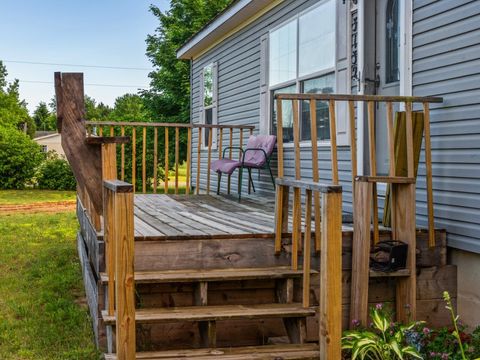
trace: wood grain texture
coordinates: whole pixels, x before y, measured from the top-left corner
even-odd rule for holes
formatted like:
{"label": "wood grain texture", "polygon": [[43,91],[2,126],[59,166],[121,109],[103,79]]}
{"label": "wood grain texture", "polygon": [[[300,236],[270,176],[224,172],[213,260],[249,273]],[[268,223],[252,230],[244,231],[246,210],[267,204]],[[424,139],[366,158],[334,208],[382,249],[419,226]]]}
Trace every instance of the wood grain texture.
{"label": "wood grain texture", "polygon": [[[310,121],[311,143],[312,165],[312,179],[315,183],[319,181],[318,151],[317,119],[316,110],[316,101],[311,99],[310,104]],[[320,245],[321,233],[320,229],[321,225],[320,208],[320,195],[316,192],[314,192],[314,205],[315,227],[315,242],[314,242],[316,252],[320,251]]]}
{"label": "wood grain texture", "polygon": [[312,190],[306,190],[305,213],[305,229],[304,233],[303,262],[303,291],[302,302],[304,307],[306,308],[310,306],[310,286],[311,256],[310,258],[311,250],[311,223],[312,211],[311,213],[312,205]]}
{"label": "wood grain texture", "polygon": [[336,135],[337,137],[336,124],[336,119],[335,100],[329,100],[329,109],[330,131],[331,155],[332,179],[333,184],[337,186],[339,182],[338,171],[338,165],[337,146],[337,142]]}
{"label": "wood grain texture", "polygon": [[187,149],[186,170],[186,187],[185,192],[188,196],[190,194],[191,184],[191,175],[190,177],[191,171],[191,150],[192,136],[192,132],[191,128],[187,128]]}
{"label": "wood grain texture", "polygon": [[131,174],[132,172],[131,183],[132,183],[134,192],[136,191],[136,129],[134,126],[132,129],[132,167]]}
{"label": "wood grain texture", "polygon": [[[123,142],[121,145],[121,161],[120,159],[121,167],[121,180],[124,181],[125,179],[125,145]],[[121,136],[124,136],[125,134],[125,130],[124,126],[121,126]]]}
{"label": "wood grain texture", "polygon": [[165,174],[164,183],[164,193],[168,195],[169,187],[169,179],[168,181],[169,175],[169,129],[170,128],[166,127],[164,129],[165,133],[165,137],[164,144],[165,145],[164,152],[165,156],[164,165]]}
{"label": "wood grain texture", "polygon": [[283,119],[282,102],[279,98],[276,102],[276,119],[277,125],[276,123],[277,135],[277,169],[278,177],[280,178],[284,176],[284,166],[283,161],[284,157],[283,148]]}
{"label": "wood grain texture", "polygon": [[143,126],[142,133],[142,182],[142,192],[146,194],[146,146],[147,128]]}
{"label": "wood grain texture", "polygon": [[435,246],[435,235],[434,212],[433,198],[432,169],[431,140],[430,127],[430,114],[429,103],[425,102],[423,104],[424,121],[425,155],[426,176],[427,194],[428,221],[429,237],[428,242],[431,247]]}
{"label": "wood grain texture", "polygon": [[156,126],[154,129],[154,146],[153,153],[154,151],[153,166],[153,193],[157,193],[158,181],[158,129]]}
{"label": "wood grain texture", "polygon": [[412,109],[412,105],[409,101],[405,103],[406,115],[406,143],[407,165],[407,176],[411,178],[415,177],[414,164],[414,157],[413,134],[413,126]]}
{"label": "wood grain texture", "polygon": [[202,128],[198,128],[198,135],[197,154],[197,163],[196,182],[196,186],[195,191],[196,195],[198,195],[200,191],[200,182],[201,162],[201,157],[202,137]]}
{"label": "wood grain texture", "polygon": [[210,189],[211,169],[211,162],[212,152],[213,130],[209,128],[208,133],[208,142],[207,169],[207,184],[206,193],[208,194],[210,193]]}

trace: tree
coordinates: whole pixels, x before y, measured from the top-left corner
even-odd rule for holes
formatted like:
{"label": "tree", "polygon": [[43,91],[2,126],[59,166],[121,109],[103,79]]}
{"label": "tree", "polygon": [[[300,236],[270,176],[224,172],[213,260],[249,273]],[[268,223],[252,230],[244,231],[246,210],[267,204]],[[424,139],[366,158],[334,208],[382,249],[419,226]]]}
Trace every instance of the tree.
{"label": "tree", "polygon": [[190,88],[190,75],[188,62],[176,59],[176,50],[202,27],[229,4],[231,0],[171,0],[170,5],[170,10],[164,13],[157,7],[153,5],[149,9],[158,19],[160,23],[154,34],[147,37],[147,55],[157,70],[150,73],[150,90],[143,92],[147,105],[160,121],[175,122],[189,122]]}
{"label": "tree", "polygon": [[101,102],[97,105],[96,100],[91,97],[85,94],[85,100],[86,120],[97,121],[105,121],[109,120],[109,116],[112,110],[108,105],[106,105]]}
{"label": "tree", "polygon": [[49,110],[45,102],[40,102],[35,110],[33,114],[33,120],[35,124],[37,130],[47,131],[56,130],[56,115]]}
{"label": "tree", "polygon": [[35,125],[29,114],[24,100],[20,100],[19,91],[19,84],[18,80],[8,83],[6,78],[8,74],[7,69],[0,60],[0,126],[12,126],[18,129],[26,130],[29,136],[33,137],[35,130]]}

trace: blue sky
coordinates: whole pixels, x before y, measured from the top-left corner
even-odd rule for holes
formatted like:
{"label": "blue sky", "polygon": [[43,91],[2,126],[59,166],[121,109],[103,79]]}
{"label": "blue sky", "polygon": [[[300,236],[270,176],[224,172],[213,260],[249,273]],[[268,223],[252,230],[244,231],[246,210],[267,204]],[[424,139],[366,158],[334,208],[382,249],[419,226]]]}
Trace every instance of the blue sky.
{"label": "blue sky", "polygon": [[53,84],[22,82],[29,81],[52,82],[54,71],[72,71],[85,73],[85,84],[129,85],[134,87],[113,87],[86,85],[85,90],[88,95],[111,106],[116,97],[128,92],[137,92],[136,86],[148,86],[148,70],[130,70],[87,68],[72,66],[26,64],[10,62],[15,61],[68,64],[77,64],[152,69],[151,64],[145,55],[147,34],[152,34],[158,25],[158,20],[148,11],[150,4],[154,4],[164,10],[168,9],[170,0],[0,0],[0,60],[5,61],[10,79],[16,78],[21,80],[20,87],[21,96],[28,102],[28,109],[33,110],[40,101],[49,102],[54,93]]}

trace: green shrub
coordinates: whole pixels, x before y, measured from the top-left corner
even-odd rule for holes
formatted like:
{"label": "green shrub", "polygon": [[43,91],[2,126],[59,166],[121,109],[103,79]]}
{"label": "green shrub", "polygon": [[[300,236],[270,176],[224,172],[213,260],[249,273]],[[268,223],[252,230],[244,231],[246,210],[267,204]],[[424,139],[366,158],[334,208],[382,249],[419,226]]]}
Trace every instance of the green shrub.
{"label": "green shrub", "polygon": [[38,169],[37,178],[37,184],[40,189],[59,190],[75,190],[76,186],[76,181],[70,166],[68,162],[54,153],[49,153],[44,161]]}
{"label": "green shrub", "polygon": [[0,189],[22,189],[30,182],[35,174],[35,170],[44,157],[39,146],[25,134],[12,126],[0,126]]}

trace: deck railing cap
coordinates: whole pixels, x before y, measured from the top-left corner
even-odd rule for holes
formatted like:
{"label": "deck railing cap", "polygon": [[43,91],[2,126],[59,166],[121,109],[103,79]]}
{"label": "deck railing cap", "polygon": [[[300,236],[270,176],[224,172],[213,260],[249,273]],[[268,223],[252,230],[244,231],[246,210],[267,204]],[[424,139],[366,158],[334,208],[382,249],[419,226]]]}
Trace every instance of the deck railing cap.
{"label": "deck railing cap", "polygon": [[104,180],[103,183],[104,187],[114,192],[121,193],[126,193],[133,192],[133,185],[129,183],[119,180]]}

